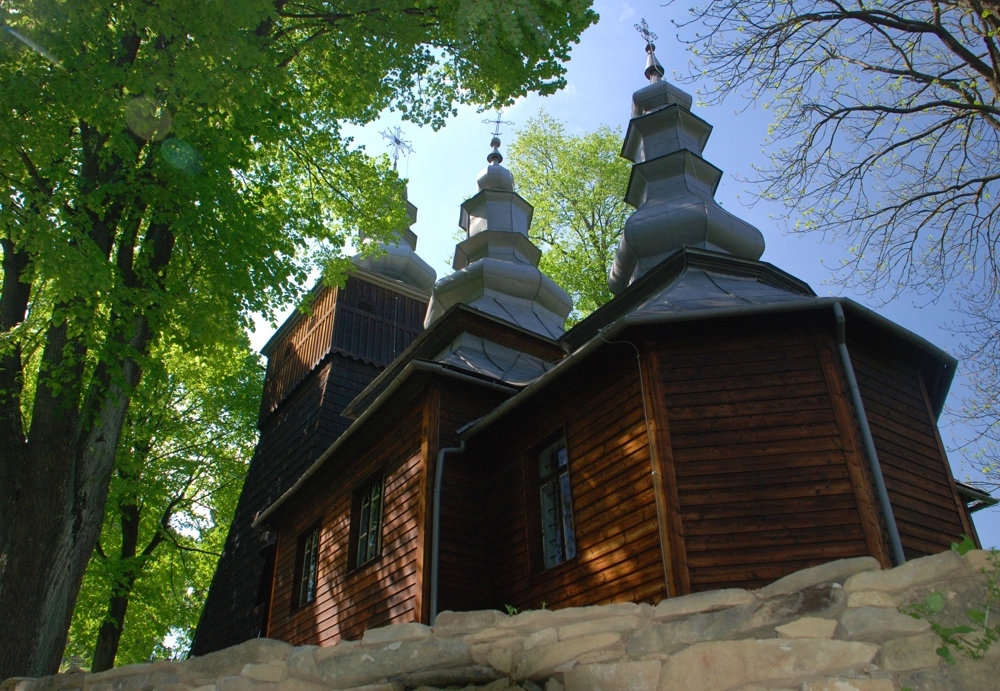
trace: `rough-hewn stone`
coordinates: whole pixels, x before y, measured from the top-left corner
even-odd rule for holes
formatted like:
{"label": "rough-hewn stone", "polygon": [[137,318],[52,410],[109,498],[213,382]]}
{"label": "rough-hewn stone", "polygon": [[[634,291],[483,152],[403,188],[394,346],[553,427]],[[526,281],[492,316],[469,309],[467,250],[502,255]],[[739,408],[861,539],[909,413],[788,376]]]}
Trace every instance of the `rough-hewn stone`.
{"label": "rough-hewn stone", "polygon": [[846,611],[841,618],[842,638],[849,640],[862,640],[880,642],[890,639],[914,635],[929,630],[929,625],[927,621],[913,617],[895,610],[876,607],[863,607]]}
{"label": "rough-hewn stone", "polygon": [[694,614],[714,611],[753,604],[756,599],[754,595],[745,589],[724,589],[694,594],[665,600],[656,605],[653,611],[653,618],[660,622],[668,622]]}
{"label": "rough-hewn stone", "polygon": [[778,580],[759,590],[758,594],[765,598],[797,592],[812,586],[834,582],[843,584],[850,577],[863,572],[877,571],[881,568],[879,562],[875,559],[867,556],[839,560],[795,572]]}
{"label": "rough-hewn stone", "polygon": [[606,664],[586,664],[577,666],[566,673],[564,680],[566,691],[616,691],[657,689],[661,666],[660,661],[642,661],[640,662],[622,662]]}
{"label": "rough-hewn stone", "polygon": [[702,643],[694,645],[672,657],[666,664],[660,679],[660,690],[684,689],[688,691],[731,689],[747,683],[760,682],[802,683],[811,676],[831,674],[860,669],[874,658],[878,651],[878,646],[866,643],[811,639],[776,640],[748,640]]}
{"label": "rough-hewn stone", "polygon": [[832,638],[838,625],[838,620],[813,617],[804,617],[775,628],[779,636],[783,638],[813,638],[828,639]]}
{"label": "rough-hewn stone", "polygon": [[543,679],[551,674],[560,665],[574,660],[585,653],[610,647],[621,641],[621,635],[614,633],[603,633],[590,636],[580,637],[516,654],[513,670],[514,676],[519,679]]}
{"label": "rough-hewn stone", "polygon": [[860,591],[848,593],[847,608],[872,607],[883,607],[895,609],[898,606],[894,599],[887,593],[876,591]]}
{"label": "rough-hewn stone", "polygon": [[930,631],[919,635],[889,641],[884,644],[880,657],[880,663],[883,668],[891,672],[909,671],[924,668],[932,668],[941,662],[941,658],[937,654],[936,650],[941,644],[939,637]]}
{"label": "rough-hewn stone", "polygon": [[509,618],[506,614],[496,610],[484,610],[471,612],[461,612],[445,611],[438,614],[434,621],[433,630],[436,635],[454,635],[487,629],[495,626]]}
{"label": "rough-hewn stone", "polygon": [[860,573],[850,577],[843,586],[848,593],[866,590],[893,592],[911,588],[945,578],[963,566],[962,557],[952,550],[939,554],[910,561],[891,570]]}
{"label": "rough-hewn stone", "polygon": [[431,627],[417,623],[407,623],[381,627],[365,631],[362,638],[362,645],[379,645],[401,641],[423,640],[429,638],[433,631]]}
{"label": "rough-hewn stone", "polygon": [[679,598],[657,607],[629,604],[550,611],[541,610],[510,617],[498,612],[442,613],[437,628],[408,624],[369,631],[361,641],[341,642],[334,646],[293,648],[279,642],[260,639],[200,658],[128,666],[93,675],[75,671],[37,680],[13,679],[0,683],[0,691],[254,691],[325,691],[344,687],[364,691],[434,691],[445,687],[489,691],[558,691],[609,688],[725,689],[759,691],[796,688],[802,691],[880,691],[908,687],[916,691],[993,688],[1000,677],[1000,644],[989,651],[985,660],[972,660],[955,651],[955,665],[944,664],[935,652],[940,643],[926,621],[901,614],[894,605],[922,602],[931,591],[943,594],[944,608],[933,617],[946,627],[968,622],[967,609],[982,609],[986,597],[985,552],[971,556],[943,555],[917,560],[892,571],[855,573],[842,587],[838,581],[851,568],[866,568],[865,560],[829,565],[786,580],[766,598],[739,589]]}

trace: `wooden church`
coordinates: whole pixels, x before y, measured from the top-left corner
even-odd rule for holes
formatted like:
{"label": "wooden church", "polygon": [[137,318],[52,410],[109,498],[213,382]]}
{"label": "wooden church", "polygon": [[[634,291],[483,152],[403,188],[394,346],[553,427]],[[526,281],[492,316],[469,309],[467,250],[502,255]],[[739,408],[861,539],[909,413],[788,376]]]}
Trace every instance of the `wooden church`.
{"label": "wooden church", "polygon": [[495,141],[476,193],[462,205],[460,224],[467,236],[456,248],[453,273],[439,280],[419,257],[411,230],[375,262],[360,262],[344,288],[318,288],[311,316],[295,314],[265,346],[268,367],[260,418],[260,440],[191,652],[198,655],[260,635],[301,644],[329,644],[389,623],[432,622],[438,611],[579,606],[623,601],[650,602],[698,591],[728,587],[756,588],[802,567],[869,554],[886,566],[946,549],[964,533],[975,537],[968,504],[986,498],[954,482],[936,425],[957,362],[935,346],[848,299],[817,297],[805,283],[760,260],[765,245],[760,231],[723,210],[713,199],[722,172],[701,156],[712,128],[691,112],[691,97],[667,82],[650,45],[645,74],[650,83],[636,92],[622,154],[634,163],[626,200],[637,209],[627,222],[608,281],[616,297],[567,332],[562,327],[572,306],[568,295],[537,268],[540,252],[527,237],[533,208],[516,193]]}

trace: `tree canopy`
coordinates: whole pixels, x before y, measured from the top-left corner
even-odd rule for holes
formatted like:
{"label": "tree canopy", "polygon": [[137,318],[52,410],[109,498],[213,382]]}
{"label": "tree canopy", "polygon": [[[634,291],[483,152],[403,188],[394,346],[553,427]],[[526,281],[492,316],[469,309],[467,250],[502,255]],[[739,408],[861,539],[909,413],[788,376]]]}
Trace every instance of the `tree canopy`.
{"label": "tree canopy", "polygon": [[371,160],[340,135],[340,122],[368,122],[388,108],[415,122],[439,127],[459,102],[499,106],[531,90],[549,94],[560,87],[569,47],[596,17],[586,2],[435,0],[336,2],[157,0],[139,3],[108,3],[95,0],[19,0],[0,8],[0,252],[0,608],[6,619],[0,634],[0,677],[52,673],[58,664],[82,577],[97,539],[132,395],[155,354],[178,348],[190,354],[231,338],[230,327],[293,299],[307,268],[306,252],[318,242],[340,248],[357,227],[377,241],[406,224],[400,186],[386,159]]}
{"label": "tree canopy", "polygon": [[712,80],[702,98],[716,104],[735,92],[775,112],[770,135],[771,165],[756,170],[762,197],[785,203],[797,232],[816,232],[845,241],[851,248],[841,267],[840,279],[890,298],[911,290],[936,298],[953,289],[969,341],[963,355],[969,359],[974,398],[966,403],[966,415],[987,442],[998,440],[995,401],[999,390],[1000,264],[997,253],[1000,228],[1000,5],[996,0],[858,0],[847,5],[835,0],[708,0],[684,26],[696,34],[689,39],[704,68],[690,81]]}
{"label": "tree canopy", "polygon": [[622,138],[621,131],[604,126],[593,132],[581,135],[567,134],[565,125],[543,111],[516,132],[516,138],[509,148],[510,165],[519,192],[535,207],[530,233],[544,251],[539,267],[574,298],[573,322],[581,319],[613,297],[607,284],[607,275],[630,209],[623,200],[631,169],[630,163],[619,155]]}

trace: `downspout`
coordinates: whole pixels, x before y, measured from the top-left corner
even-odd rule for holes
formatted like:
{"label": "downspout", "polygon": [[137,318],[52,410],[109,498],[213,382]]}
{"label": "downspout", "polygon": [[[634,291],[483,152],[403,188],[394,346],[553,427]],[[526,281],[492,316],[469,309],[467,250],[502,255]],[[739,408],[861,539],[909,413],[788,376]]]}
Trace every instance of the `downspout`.
{"label": "downspout", "polygon": [[444,463],[446,455],[453,453],[459,454],[465,451],[465,441],[461,440],[458,446],[441,448],[438,453],[435,471],[432,506],[431,560],[429,621],[432,626],[438,613],[438,592],[439,570],[440,534],[441,492],[442,488]]}
{"label": "downspout", "polygon": [[906,561],[896,523],[878,458],[873,438],[846,343],[845,316],[840,302],[833,302],[833,308],[836,326],[836,341],[842,365],[846,374],[850,398],[856,412],[866,454],[868,458],[881,510],[886,523],[894,565],[898,566]]}

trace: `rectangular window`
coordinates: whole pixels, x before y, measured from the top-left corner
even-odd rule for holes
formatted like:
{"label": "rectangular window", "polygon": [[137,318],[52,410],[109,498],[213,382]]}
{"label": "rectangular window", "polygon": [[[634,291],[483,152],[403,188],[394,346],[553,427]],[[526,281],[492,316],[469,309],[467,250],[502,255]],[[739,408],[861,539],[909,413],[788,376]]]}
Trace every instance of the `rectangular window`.
{"label": "rectangular window", "polygon": [[542,542],[544,562],[544,568],[548,569],[564,562],[576,556],[575,531],[574,526],[567,453],[565,439],[561,438],[542,450],[538,457],[539,481],[539,500],[542,529]]}
{"label": "rectangular window", "polygon": [[355,496],[356,512],[356,544],[354,566],[359,567],[380,555],[384,482],[384,478],[380,476],[374,481],[362,488]]}
{"label": "rectangular window", "polygon": [[295,601],[298,608],[314,601],[316,596],[318,563],[319,531],[318,527],[299,538],[297,560],[298,564],[296,586],[298,592]]}

